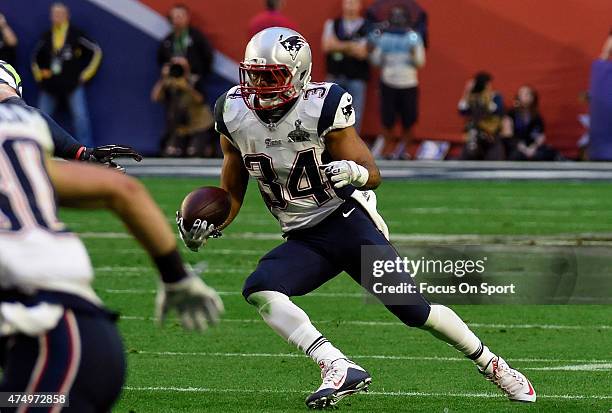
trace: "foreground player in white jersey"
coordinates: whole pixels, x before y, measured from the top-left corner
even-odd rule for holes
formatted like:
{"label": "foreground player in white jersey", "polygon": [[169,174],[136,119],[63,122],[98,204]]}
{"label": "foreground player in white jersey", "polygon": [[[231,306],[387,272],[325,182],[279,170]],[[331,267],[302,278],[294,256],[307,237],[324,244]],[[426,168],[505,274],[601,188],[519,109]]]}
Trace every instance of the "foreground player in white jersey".
{"label": "foreground player in white jersey", "polygon": [[162,213],[142,185],[133,179],[109,169],[74,162],[54,161],[47,158],[53,151],[53,144],[47,122],[36,110],[17,104],[1,104],[0,109],[0,362],[3,372],[0,392],[27,393],[55,392],[61,394],[44,407],[36,408],[16,399],[13,407],[2,407],[2,412],[24,411],[57,412],[108,412],[119,395],[124,380],[125,370],[124,350],[114,322],[116,315],[106,310],[92,288],[93,268],[84,246],[77,236],[67,230],[57,217],[56,195],[62,205],[85,208],[105,208],[114,212],[146,249],[160,272],[162,280],[156,301],[156,312],[160,321],[170,309],[176,309],[186,329],[203,329],[208,322],[216,323],[223,308],[217,293],[186,269],[177,251],[175,236]]}
{"label": "foreground player in white jersey", "polygon": [[[217,129],[222,135],[223,162],[221,186],[230,193],[233,202],[230,216],[220,229],[200,222],[192,228],[184,228],[178,215],[179,231],[187,246],[195,251],[210,237],[218,236],[220,230],[229,225],[239,212],[250,175],[257,180],[263,198],[271,212],[278,220],[287,241],[264,256],[245,283],[243,294],[247,301],[256,307],[267,324],[282,337],[302,350],[321,367],[323,383],[306,400],[308,407],[319,408],[333,405],[344,396],[367,389],[372,378],[365,370],[350,360],[315,328],[305,313],[288,297],[307,294],[344,270],[359,283],[360,277],[361,247],[365,245],[389,246],[387,226],[376,211],[374,189],[381,183],[380,175],[371,153],[353,128],[354,118],[351,96],[334,83],[310,83],[311,67],[311,50],[305,39],[295,31],[276,27],[259,32],[249,41],[240,70],[241,85],[233,88],[217,101],[215,115]],[[408,305],[385,305],[389,310],[407,325],[424,329],[453,346],[472,360],[486,377],[500,387],[511,400],[533,402],[536,398],[535,391],[525,376],[512,368],[500,357],[489,350],[451,309],[441,305],[433,305],[416,293]],[[394,254],[389,259],[398,257],[392,248],[386,248]],[[404,274],[405,282],[412,283],[412,279]]]}

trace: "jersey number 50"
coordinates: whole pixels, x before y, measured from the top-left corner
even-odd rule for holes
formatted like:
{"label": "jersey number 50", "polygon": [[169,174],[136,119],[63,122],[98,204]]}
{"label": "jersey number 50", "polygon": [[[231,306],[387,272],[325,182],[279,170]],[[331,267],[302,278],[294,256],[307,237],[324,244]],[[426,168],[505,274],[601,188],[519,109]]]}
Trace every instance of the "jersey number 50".
{"label": "jersey number 50", "polygon": [[[286,183],[287,192],[291,200],[312,197],[319,206],[329,201],[332,197],[328,191],[330,185],[322,180],[316,160],[314,149],[308,149],[297,153]],[[283,194],[283,187],[275,170],[272,158],[265,154],[248,154],[244,156],[245,167],[256,176],[260,183],[266,190],[262,190],[263,197],[269,208],[285,209],[288,203]],[[301,185],[305,181],[307,185]]]}

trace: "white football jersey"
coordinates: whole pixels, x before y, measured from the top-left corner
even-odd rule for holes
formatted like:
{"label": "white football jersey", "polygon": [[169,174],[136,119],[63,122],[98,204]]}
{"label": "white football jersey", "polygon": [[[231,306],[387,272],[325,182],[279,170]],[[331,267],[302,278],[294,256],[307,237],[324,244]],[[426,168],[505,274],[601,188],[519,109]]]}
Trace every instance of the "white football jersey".
{"label": "white football jersey", "polygon": [[247,107],[243,100],[238,85],[218,99],[215,109],[216,128],[240,151],[245,166],[251,176],[257,180],[261,194],[267,206],[280,223],[283,233],[316,225],[341,205],[351,189],[336,191],[326,175],[319,167],[331,160],[325,150],[325,135],[332,130],[345,128],[354,124],[355,116],[352,104],[352,97],[339,86],[332,83],[309,83],[297,100],[284,116],[275,123],[268,123],[261,119],[257,113]]}
{"label": "white football jersey", "polygon": [[98,304],[99,300],[90,286],[93,276],[93,269],[84,246],[77,236],[67,231],[57,216],[55,194],[45,167],[45,158],[53,152],[53,142],[46,121],[36,111],[16,105],[0,105],[0,289],[19,289],[25,292],[32,292],[39,289],[60,291],[77,294]]}

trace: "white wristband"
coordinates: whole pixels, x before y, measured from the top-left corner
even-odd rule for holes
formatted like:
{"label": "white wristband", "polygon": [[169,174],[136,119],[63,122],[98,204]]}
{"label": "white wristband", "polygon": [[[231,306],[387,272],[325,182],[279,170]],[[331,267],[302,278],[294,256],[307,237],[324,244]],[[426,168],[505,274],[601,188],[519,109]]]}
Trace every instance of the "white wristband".
{"label": "white wristband", "polygon": [[355,187],[363,187],[367,182],[369,178],[369,174],[368,169],[356,163],[353,165],[355,165],[357,170],[355,174],[354,179],[352,183]]}

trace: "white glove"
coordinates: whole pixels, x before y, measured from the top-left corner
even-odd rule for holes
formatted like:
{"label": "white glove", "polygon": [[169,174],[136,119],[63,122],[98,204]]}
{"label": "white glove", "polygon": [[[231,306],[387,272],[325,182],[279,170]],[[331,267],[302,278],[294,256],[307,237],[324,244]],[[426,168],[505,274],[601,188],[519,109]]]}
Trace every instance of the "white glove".
{"label": "white glove", "polygon": [[190,274],[188,277],[175,283],[160,283],[156,298],[156,317],[157,323],[162,326],[168,313],[172,309],[176,310],[182,325],[187,330],[197,330],[202,331],[206,329],[209,324],[215,325],[218,324],[220,316],[224,311],[224,306],[222,300],[214,289],[208,286],[197,276]]}
{"label": "white glove", "polygon": [[181,238],[187,248],[194,252],[198,252],[199,248],[206,244],[208,237],[217,238],[222,235],[220,231],[216,229],[213,224],[208,225],[207,221],[203,220],[197,219],[189,230],[184,229],[183,219],[179,211],[176,211],[176,222],[179,232]]}
{"label": "white glove", "polygon": [[44,333],[55,328],[59,320],[62,316],[64,312],[64,308],[60,305],[43,302],[31,307],[27,307],[20,303],[5,302],[0,305],[0,336],[20,333],[33,337]]}
{"label": "white glove", "polygon": [[333,161],[327,164],[320,166],[326,173],[331,175],[331,180],[334,184],[334,188],[341,188],[348,185],[352,185],[356,187],[363,187],[367,182],[369,178],[369,173],[367,169],[353,161],[347,160],[342,160],[338,161]]}

